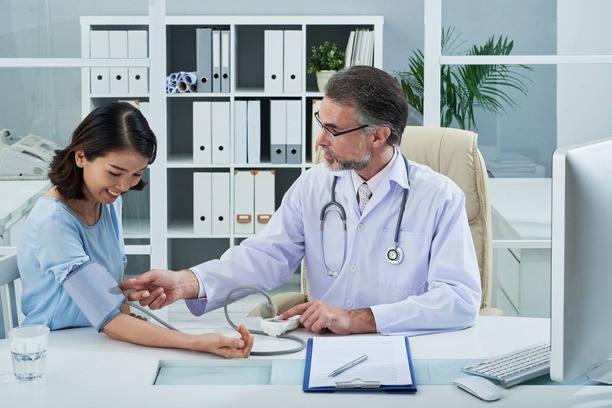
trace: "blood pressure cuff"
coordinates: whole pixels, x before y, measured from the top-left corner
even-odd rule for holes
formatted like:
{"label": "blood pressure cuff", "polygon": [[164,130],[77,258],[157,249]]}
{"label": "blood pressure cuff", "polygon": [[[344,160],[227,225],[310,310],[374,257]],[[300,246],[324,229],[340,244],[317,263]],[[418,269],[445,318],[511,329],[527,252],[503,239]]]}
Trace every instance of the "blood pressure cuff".
{"label": "blood pressure cuff", "polygon": [[69,274],[63,282],[63,287],[95,329],[101,331],[106,324],[121,312],[120,308],[125,300],[125,297],[117,283],[110,274],[105,267],[95,262],[90,261],[81,265]]}

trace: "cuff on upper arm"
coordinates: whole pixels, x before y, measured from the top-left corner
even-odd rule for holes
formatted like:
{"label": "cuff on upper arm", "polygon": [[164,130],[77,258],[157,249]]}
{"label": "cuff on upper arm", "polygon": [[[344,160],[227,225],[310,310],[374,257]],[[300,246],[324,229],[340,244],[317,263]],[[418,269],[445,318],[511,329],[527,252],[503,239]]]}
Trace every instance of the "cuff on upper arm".
{"label": "cuff on upper arm", "polygon": [[99,331],[111,320],[121,312],[120,308],[125,300],[125,296],[119,288],[117,283],[103,265],[91,261],[83,264],[70,273],[63,282],[63,287],[80,309],[91,324]]}

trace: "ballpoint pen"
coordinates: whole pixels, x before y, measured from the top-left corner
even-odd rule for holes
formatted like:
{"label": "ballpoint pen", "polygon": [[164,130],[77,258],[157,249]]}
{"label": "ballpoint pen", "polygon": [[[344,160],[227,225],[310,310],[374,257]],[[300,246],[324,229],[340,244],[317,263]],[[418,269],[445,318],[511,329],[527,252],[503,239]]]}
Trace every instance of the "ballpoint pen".
{"label": "ballpoint pen", "polygon": [[367,354],[364,354],[356,359],[332,371],[329,375],[329,377],[334,377],[355,366],[363,362],[368,358]]}

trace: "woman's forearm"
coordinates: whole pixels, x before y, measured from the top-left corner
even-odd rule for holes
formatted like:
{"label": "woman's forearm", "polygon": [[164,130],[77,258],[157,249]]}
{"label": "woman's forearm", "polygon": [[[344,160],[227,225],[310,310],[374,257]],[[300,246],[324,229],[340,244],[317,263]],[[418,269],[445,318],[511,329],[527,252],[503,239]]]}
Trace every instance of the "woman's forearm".
{"label": "woman's forearm", "polygon": [[103,333],[116,340],[154,347],[178,348],[182,349],[197,350],[196,337],[188,334],[179,332],[164,328],[122,313],[113,318],[102,330]]}

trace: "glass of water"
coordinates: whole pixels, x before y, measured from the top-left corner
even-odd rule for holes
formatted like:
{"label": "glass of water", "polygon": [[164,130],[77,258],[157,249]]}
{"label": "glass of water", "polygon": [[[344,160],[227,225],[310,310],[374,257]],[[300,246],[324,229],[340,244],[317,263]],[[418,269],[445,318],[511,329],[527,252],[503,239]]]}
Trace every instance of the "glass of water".
{"label": "glass of water", "polygon": [[48,340],[50,329],[44,325],[23,325],[9,330],[9,336],[14,372],[15,377],[20,380],[33,380],[42,377],[45,371],[46,357],[48,345]]}

